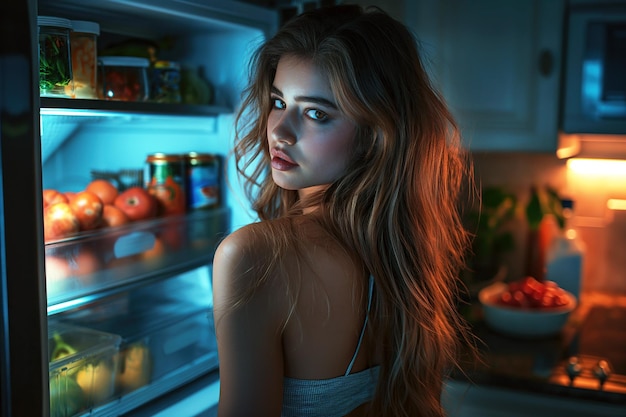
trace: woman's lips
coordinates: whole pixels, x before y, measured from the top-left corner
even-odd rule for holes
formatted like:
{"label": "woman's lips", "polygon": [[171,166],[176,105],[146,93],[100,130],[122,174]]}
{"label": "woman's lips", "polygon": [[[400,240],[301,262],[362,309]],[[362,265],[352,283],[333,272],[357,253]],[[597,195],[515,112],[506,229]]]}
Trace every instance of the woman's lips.
{"label": "woman's lips", "polygon": [[294,168],[298,166],[291,158],[283,152],[277,149],[272,149],[271,152],[272,157],[271,164],[272,168],[282,171],[286,171]]}

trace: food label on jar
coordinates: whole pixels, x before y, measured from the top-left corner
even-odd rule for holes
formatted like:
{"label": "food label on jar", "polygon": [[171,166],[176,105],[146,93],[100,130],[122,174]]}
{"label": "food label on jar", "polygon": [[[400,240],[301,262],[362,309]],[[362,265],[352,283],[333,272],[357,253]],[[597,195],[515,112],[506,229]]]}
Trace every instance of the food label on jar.
{"label": "food label on jar", "polygon": [[187,156],[187,204],[189,210],[194,210],[218,207],[220,203],[220,161],[218,156],[207,154],[197,154],[193,153]]}
{"label": "food label on jar", "polygon": [[154,154],[147,157],[147,191],[157,198],[159,206],[159,213],[162,215],[169,215],[182,214],[186,212],[186,203],[183,159],[177,155]]}

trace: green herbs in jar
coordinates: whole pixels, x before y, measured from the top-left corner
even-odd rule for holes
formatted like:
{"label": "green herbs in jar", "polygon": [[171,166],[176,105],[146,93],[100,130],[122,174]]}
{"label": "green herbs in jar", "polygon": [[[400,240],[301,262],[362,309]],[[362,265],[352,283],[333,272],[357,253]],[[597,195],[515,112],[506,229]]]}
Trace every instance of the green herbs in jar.
{"label": "green herbs in jar", "polygon": [[41,96],[62,97],[74,97],[70,47],[70,33],[72,25],[70,20],[54,17],[38,16],[39,38],[39,88]]}

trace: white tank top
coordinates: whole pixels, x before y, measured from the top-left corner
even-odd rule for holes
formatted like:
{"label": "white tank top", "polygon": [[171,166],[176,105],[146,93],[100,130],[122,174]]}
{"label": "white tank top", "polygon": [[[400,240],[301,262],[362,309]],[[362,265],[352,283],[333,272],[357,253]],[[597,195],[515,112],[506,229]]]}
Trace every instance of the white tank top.
{"label": "white tank top", "polygon": [[359,351],[364,335],[368,319],[368,315],[371,307],[374,279],[370,275],[369,284],[367,312],[356,349],[344,375],[339,377],[319,380],[308,380],[284,377],[283,386],[283,400],[282,417],[342,417],[362,404],[371,401],[374,395],[379,376],[380,367],[376,366],[353,374],[350,373]]}

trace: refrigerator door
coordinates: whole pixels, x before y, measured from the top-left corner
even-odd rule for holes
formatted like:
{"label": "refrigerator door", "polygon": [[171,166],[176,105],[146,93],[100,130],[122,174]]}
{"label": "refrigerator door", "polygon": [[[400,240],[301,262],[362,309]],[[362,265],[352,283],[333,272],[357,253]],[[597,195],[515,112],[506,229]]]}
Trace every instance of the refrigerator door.
{"label": "refrigerator door", "polygon": [[48,416],[48,378],[46,298],[43,274],[43,254],[40,143],[39,138],[39,95],[36,71],[36,31],[31,29],[35,26],[36,5],[34,1],[4,2],[0,2],[0,32],[4,41],[0,43],[0,179],[0,302],[0,329],[2,336],[0,347],[0,413],[4,416]]}

